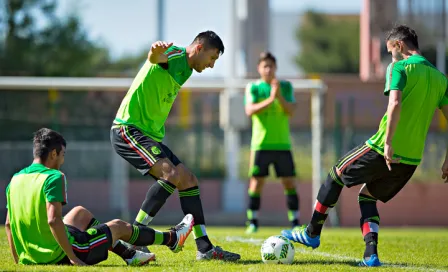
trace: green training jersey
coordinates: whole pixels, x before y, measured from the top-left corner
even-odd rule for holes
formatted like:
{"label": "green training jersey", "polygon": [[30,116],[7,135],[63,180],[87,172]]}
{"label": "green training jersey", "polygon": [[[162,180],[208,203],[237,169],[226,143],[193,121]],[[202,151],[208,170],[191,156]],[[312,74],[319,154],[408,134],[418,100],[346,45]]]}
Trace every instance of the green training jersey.
{"label": "green training jersey", "polygon": [[6,190],[7,204],[8,214],[10,219],[11,231],[14,244],[16,250],[21,264],[46,264],[57,263],[66,255],[55,239],[51,231],[48,223],[46,205],[47,202],[60,202],[64,205],[67,201],[66,190],[66,180],[64,175],[60,171],[48,168],[41,164],[35,163],[15,174],[12,179]]}
{"label": "green training jersey", "polygon": [[[290,150],[291,146],[289,122],[289,118],[277,98],[273,103],[263,110],[257,113],[252,115],[252,129],[251,150],[255,151],[260,150]],[[259,79],[258,81],[248,84],[245,93],[245,103],[258,103],[270,97],[271,85]],[[293,90],[291,83],[287,81],[280,81],[280,87],[281,95],[289,102],[295,102]]]}
{"label": "green training jersey", "polygon": [[168,57],[168,63],[152,64],[147,60],[135,78],[131,86],[123,100],[116,115],[114,123],[134,126],[141,130],[144,134],[156,141],[161,142],[165,134],[165,123],[174,102],[181,87],[188,79],[192,74],[192,70],[188,65],[186,49],[181,47],[171,46],[165,53]]}
{"label": "green training jersey", "polygon": [[[386,76],[386,81],[384,93],[388,95],[391,90],[397,90],[402,91],[402,100],[400,116],[392,141],[392,146],[394,150],[394,158],[400,158],[401,163],[413,165],[418,165],[422,159],[427,133],[431,122],[436,109],[448,104],[448,99],[446,95],[447,87],[447,79],[445,75],[440,72],[427,60],[423,56],[417,55],[413,55],[407,59],[392,63],[388,66]],[[386,112],[380,123],[378,132],[369,139],[366,143],[368,146],[382,155],[384,155],[384,145],[386,136],[387,118]]]}

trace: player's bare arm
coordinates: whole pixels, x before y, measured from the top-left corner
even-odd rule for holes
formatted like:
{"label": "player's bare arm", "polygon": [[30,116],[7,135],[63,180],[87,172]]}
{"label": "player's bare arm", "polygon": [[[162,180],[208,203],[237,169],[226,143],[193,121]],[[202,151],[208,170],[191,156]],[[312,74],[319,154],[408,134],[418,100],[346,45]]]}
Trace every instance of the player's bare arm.
{"label": "player's bare arm", "polygon": [[271,93],[270,97],[266,99],[261,102],[257,103],[247,103],[245,107],[245,109],[246,115],[250,117],[251,116],[260,112],[266,108],[274,102],[275,98],[275,94]]}
{"label": "player's bare arm", "polygon": [[55,239],[64,251],[67,256],[70,260],[73,265],[85,265],[75,254],[69,241],[65,230],[65,226],[62,219],[62,203],[58,202],[47,202],[46,209],[47,207],[47,213],[48,223],[51,231]]}
{"label": "player's bare arm", "polygon": [[12,237],[10,225],[9,214],[8,212],[6,219],[5,225],[6,233],[8,241],[11,251],[12,254],[14,259],[14,261],[17,265],[19,258],[18,260],[18,256],[15,247]]}
{"label": "player's bare arm", "polygon": [[156,41],[158,42],[153,43],[150,50],[148,54],[148,59],[151,63],[155,64],[162,63],[167,63],[168,59],[168,57],[164,54],[168,48],[172,46],[174,44],[161,41]]}
{"label": "player's bare arm", "polygon": [[293,113],[295,108],[295,103],[288,102],[282,95],[280,89],[280,84],[278,80],[276,79],[275,79],[271,82],[272,90],[275,90],[276,97],[280,103],[283,109],[287,115],[292,116]]}
{"label": "player's bare arm", "polygon": [[402,95],[401,91],[397,90],[391,90],[389,94],[389,100],[387,112],[387,121],[386,134],[384,150],[384,156],[389,169],[391,171],[391,163],[397,163],[400,161],[392,158],[394,153],[392,146],[392,141],[400,116]]}
{"label": "player's bare arm", "polygon": [[[445,158],[444,162],[442,166],[442,179],[444,179],[444,182],[447,183],[448,183],[448,149],[447,149]],[[441,109],[442,112],[445,117],[447,121],[448,119],[448,105],[444,105]]]}

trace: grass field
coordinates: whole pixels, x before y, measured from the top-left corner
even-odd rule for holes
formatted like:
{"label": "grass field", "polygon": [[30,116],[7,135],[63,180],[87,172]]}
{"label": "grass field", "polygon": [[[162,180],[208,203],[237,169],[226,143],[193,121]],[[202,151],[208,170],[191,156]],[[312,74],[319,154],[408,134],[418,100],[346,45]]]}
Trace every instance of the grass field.
{"label": "grass field", "polygon": [[208,231],[212,241],[226,249],[232,250],[241,254],[243,259],[236,263],[226,263],[221,261],[195,262],[195,245],[192,236],[188,240],[183,252],[176,254],[171,253],[167,248],[160,246],[150,248],[157,254],[157,261],[146,266],[137,268],[126,267],[121,259],[111,254],[108,260],[98,265],[90,267],[24,266],[15,265],[12,261],[3,226],[0,230],[0,271],[125,271],[256,271],[368,271],[372,270],[403,271],[448,271],[448,229],[416,229],[408,228],[392,229],[384,228],[380,230],[379,252],[381,261],[386,265],[380,268],[360,268],[356,265],[363,252],[363,243],[358,229],[326,229],[323,234],[321,247],[314,251],[295,244],[296,251],[294,264],[290,265],[266,265],[261,262],[260,251],[260,246],[263,240],[269,236],[279,234],[281,228],[262,228],[258,234],[250,236],[244,235],[244,228],[227,228],[209,227]]}

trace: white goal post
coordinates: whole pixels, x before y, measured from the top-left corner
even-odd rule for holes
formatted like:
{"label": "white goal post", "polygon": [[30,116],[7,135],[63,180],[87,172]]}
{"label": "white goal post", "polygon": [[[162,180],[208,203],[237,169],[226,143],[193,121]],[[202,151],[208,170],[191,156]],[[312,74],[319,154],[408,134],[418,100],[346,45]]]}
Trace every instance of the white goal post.
{"label": "white goal post", "polygon": [[[132,82],[133,78],[84,78],[62,77],[0,77],[0,98],[2,90],[15,91],[46,91],[50,90],[67,91],[113,91],[122,92],[127,91]],[[299,79],[291,80],[295,92],[310,93],[311,97],[312,167],[312,200],[316,197],[322,181],[323,123],[323,108],[324,94],[327,87],[320,79]],[[216,90],[223,93],[243,95],[243,91],[245,87],[250,80],[246,79],[236,79],[231,81],[223,79],[202,79],[191,78],[183,87],[183,91],[200,92],[208,92],[211,90]],[[111,192],[113,196],[119,192],[126,191],[129,182],[126,171],[120,171],[111,175]],[[233,184],[242,183],[237,180],[238,164],[232,161],[228,158],[226,161],[226,172],[227,178],[226,183],[232,182]],[[128,201],[127,196],[118,198],[110,198],[113,199],[121,199],[120,203],[113,201],[112,205],[122,211],[122,215],[126,216],[128,212]],[[230,195],[227,193],[223,192],[223,206],[225,210],[226,203],[245,202],[240,196]],[[239,140],[232,139],[232,144],[237,146],[230,146],[226,143],[226,153],[234,153],[239,150]],[[118,169],[120,165],[124,165],[122,160],[117,160],[113,159],[111,169]],[[235,136],[238,128],[234,128],[229,125],[222,125],[225,131],[234,131]],[[228,116],[232,115],[232,109],[228,106]],[[221,101],[220,106],[225,105],[227,101]],[[221,99],[231,97],[222,95]],[[234,209],[229,208],[229,211],[238,211]],[[114,153],[113,158],[117,158]]]}

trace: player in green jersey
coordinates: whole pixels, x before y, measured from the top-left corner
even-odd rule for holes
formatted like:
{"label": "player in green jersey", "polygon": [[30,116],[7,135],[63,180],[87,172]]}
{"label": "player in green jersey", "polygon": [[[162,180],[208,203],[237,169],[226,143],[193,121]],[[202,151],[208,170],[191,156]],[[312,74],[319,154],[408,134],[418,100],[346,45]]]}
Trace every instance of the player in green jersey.
{"label": "player in green jersey", "polygon": [[272,163],[278,176],[283,184],[288,208],[288,217],[292,227],[295,228],[299,226],[299,199],[296,191],[295,172],[295,167],[291,150],[291,144],[289,123],[289,119],[293,112],[295,101],[293,89],[291,83],[287,81],[280,81],[276,79],[276,59],[270,52],[263,52],[260,56],[258,64],[258,69],[261,79],[255,82],[249,83],[245,92],[245,104],[246,114],[252,118],[251,160],[249,173],[250,179],[250,183],[248,192],[249,196],[249,203],[247,212],[248,222],[246,233],[255,233],[258,229],[258,212],[260,208],[260,196],[264,185],[265,177],[269,175],[269,167]]}
{"label": "player in green jersey", "polygon": [[[387,36],[386,43],[388,51],[392,54],[393,62],[388,66],[384,94],[390,98],[387,111],[381,121],[378,132],[364,143],[351,151],[345,156],[331,169],[326,181],[322,186],[318,194],[313,215],[310,223],[298,231],[283,230],[282,234],[292,240],[316,249],[320,244],[320,234],[329,210],[334,207],[344,186],[350,187],[363,184],[358,197],[361,214],[360,225],[366,246],[360,266],[380,266],[377,249],[380,218],[377,208],[377,199],[385,203],[394,197],[406,184],[412,176],[421,160],[429,127],[437,108],[441,109],[448,120],[447,78],[420,54],[417,35],[414,30],[406,26],[400,25],[392,29]],[[448,175],[448,158],[442,166],[443,178]]]}
{"label": "player in green jersey", "polygon": [[150,187],[135,220],[135,224],[144,226],[148,225],[176,188],[178,189],[182,211],[193,215],[195,222],[193,230],[198,251],[196,256],[197,260],[219,259],[230,260],[240,260],[240,255],[226,251],[214,246],[209,239],[207,234],[197,178],[162,141],[165,134],[165,122],[172,106],[181,87],[195,71],[200,73],[207,68],[213,68],[217,60],[224,51],[224,46],[219,36],[212,31],[205,31],[197,35],[191,44],[186,47],[173,46],[173,44],[159,41],[153,44],[149,53],[147,61],[139,71],[121,104],[114,120],[111,132],[111,141],[115,151],[132,165],[143,175],[151,175],[157,182]]}
{"label": "player in green jersey", "polygon": [[109,249],[123,258],[128,265],[142,265],[154,259],[154,254],[137,251],[120,243],[120,239],[135,245],[163,244],[168,246],[175,252],[179,252],[192,229],[194,223],[192,215],[187,215],[182,222],[167,232],[160,232],[145,226],[135,226],[118,219],[113,220],[103,224],[99,223],[88,210],[79,206],[73,209],[62,219],[62,206],[67,203],[67,183],[65,175],[59,169],[64,162],[66,142],[62,135],[49,129],[44,128],[36,131],[33,142],[34,162],[14,175],[6,190],[7,204],[8,211],[5,225],[8,240],[15,263],[26,264],[59,264],[92,265],[107,259]]}

